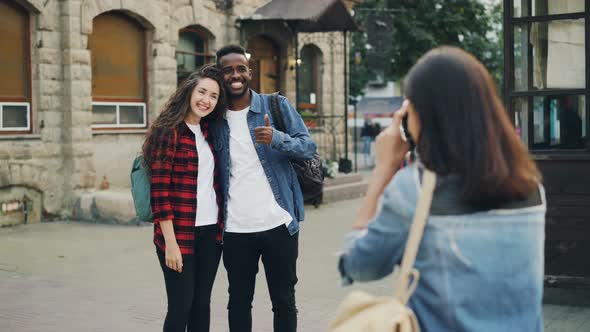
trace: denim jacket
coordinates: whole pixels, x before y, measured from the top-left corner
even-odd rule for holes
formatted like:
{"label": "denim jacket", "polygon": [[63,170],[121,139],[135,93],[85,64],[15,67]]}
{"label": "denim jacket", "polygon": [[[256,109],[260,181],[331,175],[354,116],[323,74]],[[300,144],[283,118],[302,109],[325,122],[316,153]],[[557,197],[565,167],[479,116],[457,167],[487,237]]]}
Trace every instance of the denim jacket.
{"label": "denim jacket", "polygon": [[[530,197],[522,201],[512,202],[491,210],[478,209],[460,203],[459,177],[455,176],[438,176],[431,209],[414,267],[421,273],[417,288],[408,304],[415,311],[423,331],[543,331],[542,304],[544,261],[544,229],[546,205],[542,186]],[[400,264],[419,194],[420,166],[412,165],[398,172],[383,193],[379,212],[366,231],[349,234],[347,249],[340,259],[339,268],[345,282],[374,280],[383,278],[392,272],[394,265]]]}
{"label": "denim jacket", "polygon": [[[251,137],[254,143],[256,151],[277,203],[291,215],[293,221],[289,224],[288,228],[291,236],[299,231],[299,222],[304,220],[304,207],[302,193],[295,172],[290,163],[290,159],[311,159],[316,151],[316,146],[310,137],[307,129],[301,117],[285,97],[279,95],[279,104],[288,133],[275,129],[274,120],[270,112],[270,95],[259,94],[251,90],[251,100],[250,109],[247,116],[247,121]],[[215,145],[215,149],[218,153],[220,169],[220,179],[224,200],[223,209],[224,221],[227,221],[227,209],[231,163],[230,155],[229,126],[226,117],[212,128]],[[264,114],[269,115],[271,125],[273,129],[272,141],[270,145],[255,143],[254,128],[264,125]],[[251,207],[255,208],[267,208],[265,207]]]}

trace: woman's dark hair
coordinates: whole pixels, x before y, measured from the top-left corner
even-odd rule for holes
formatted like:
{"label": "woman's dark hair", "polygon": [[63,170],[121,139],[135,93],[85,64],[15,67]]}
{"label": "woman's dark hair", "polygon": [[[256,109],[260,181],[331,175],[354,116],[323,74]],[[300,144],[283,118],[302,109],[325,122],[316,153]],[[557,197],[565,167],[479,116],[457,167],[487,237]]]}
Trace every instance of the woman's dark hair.
{"label": "woman's dark hair", "polygon": [[462,181],[462,198],[468,203],[493,207],[510,200],[523,199],[532,193],[541,179],[541,175],[515,130],[496,92],[495,85],[488,71],[475,57],[458,48],[450,47],[441,47],[429,51],[411,68],[404,82],[406,96],[412,103],[421,121],[421,130],[416,150],[420,159],[425,166],[439,174],[460,174]]}
{"label": "woman's dark hair", "polygon": [[225,109],[225,92],[223,86],[222,75],[218,68],[211,63],[200,68],[199,70],[192,73],[182,82],[166,103],[161,112],[151,125],[147,133],[142,147],[142,151],[144,160],[144,165],[149,170],[154,161],[164,158],[164,153],[170,144],[173,144],[174,132],[184,120],[191,110],[190,101],[193,91],[201,79],[206,78],[214,80],[219,85],[219,94],[217,103],[212,113],[201,119],[201,122],[212,123],[220,120]]}

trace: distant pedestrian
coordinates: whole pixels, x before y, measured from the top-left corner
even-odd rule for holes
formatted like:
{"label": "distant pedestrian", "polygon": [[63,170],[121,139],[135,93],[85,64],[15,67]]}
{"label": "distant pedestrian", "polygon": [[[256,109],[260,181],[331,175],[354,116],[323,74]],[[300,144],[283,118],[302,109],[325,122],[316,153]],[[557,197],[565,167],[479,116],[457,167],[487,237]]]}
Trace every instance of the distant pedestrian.
{"label": "distant pedestrian", "polygon": [[219,120],[224,109],[224,95],[220,72],[215,66],[209,65],[192,74],[180,84],[148,131],[143,148],[143,155],[151,171],[151,199],[154,222],[154,240],[156,251],[164,276],[168,301],[168,307],[163,332],[196,332],[209,331],[210,319],[210,297],[221,255],[221,237],[223,225],[221,204],[222,200],[218,178],[218,165],[209,128],[212,123]]}
{"label": "distant pedestrian", "polygon": [[380,127],[377,122],[374,124],[369,117],[366,117],[360,134],[363,144],[362,148],[362,152],[364,157],[364,163],[366,167],[372,167],[374,163],[374,159],[372,153],[372,146],[374,142],[376,137],[380,131]]}
{"label": "distant pedestrian", "polygon": [[[367,195],[357,217],[345,252],[339,262],[339,269],[345,282],[381,279],[391,273],[395,264],[400,263],[420,192],[418,188],[424,168],[433,171],[438,177],[429,216],[415,265],[420,274],[417,288],[409,302],[423,331],[543,331],[542,307],[544,252],[545,194],[540,183],[541,177],[525,146],[515,132],[497,94],[491,77],[483,65],[472,56],[457,48],[443,47],[430,51],[410,70],[405,80],[406,101],[394,117],[393,124],[382,132],[376,140],[377,163],[370,180]],[[399,171],[399,166],[410,145],[402,140],[399,128],[403,117],[407,117],[407,132],[416,145],[417,161]]]}

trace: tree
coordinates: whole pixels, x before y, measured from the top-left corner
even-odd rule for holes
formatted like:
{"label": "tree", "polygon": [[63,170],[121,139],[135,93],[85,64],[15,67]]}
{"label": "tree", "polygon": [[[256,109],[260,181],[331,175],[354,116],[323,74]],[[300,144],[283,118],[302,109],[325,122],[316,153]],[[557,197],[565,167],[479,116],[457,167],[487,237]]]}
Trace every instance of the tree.
{"label": "tree", "polygon": [[[437,46],[446,45],[458,46],[475,55],[488,69],[499,85],[497,90],[501,91],[503,61],[502,30],[502,8],[501,3],[489,8],[478,0],[366,0],[355,7],[355,16],[358,23],[363,28],[363,32],[353,34],[351,52],[351,69],[353,76],[351,80],[351,95],[361,94],[362,88],[379,73],[383,72],[386,80],[398,81],[403,78],[414,63],[427,51]],[[377,43],[378,47],[373,46],[370,42]]]}

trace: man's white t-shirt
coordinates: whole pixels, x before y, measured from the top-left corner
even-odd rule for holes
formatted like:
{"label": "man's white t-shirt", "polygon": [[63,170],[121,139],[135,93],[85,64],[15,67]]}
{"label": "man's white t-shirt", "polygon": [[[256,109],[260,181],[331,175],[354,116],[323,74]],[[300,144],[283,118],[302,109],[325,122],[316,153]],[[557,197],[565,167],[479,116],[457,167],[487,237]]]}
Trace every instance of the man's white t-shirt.
{"label": "man's white t-shirt", "polygon": [[279,206],[275,198],[258,156],[248,127],[247,116],[250,108],[237,111],[227,111],[226,116],[230,131],[230,160],[231,164],[230,171],[228,205],[228,213],[226,227],[226,232],[243,233],[260,232],[274,228],[280,225],[290,223],[292,219],[289,213]]}
{"label": "man's white t-shirt", "polygon": [[214,176],[214,158],[211,149],[204,136],[199,125],[187,124],[191,131],[195,134],[198,159],[197,190],[197,205],[195,222],[195,226],[205,226],[217,223],[218,213],[218,207],[216,199],[216,193],[213,186]]}

